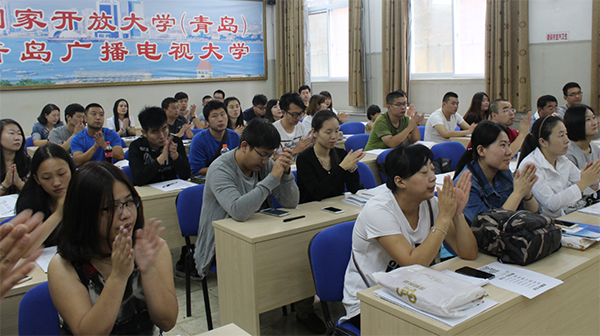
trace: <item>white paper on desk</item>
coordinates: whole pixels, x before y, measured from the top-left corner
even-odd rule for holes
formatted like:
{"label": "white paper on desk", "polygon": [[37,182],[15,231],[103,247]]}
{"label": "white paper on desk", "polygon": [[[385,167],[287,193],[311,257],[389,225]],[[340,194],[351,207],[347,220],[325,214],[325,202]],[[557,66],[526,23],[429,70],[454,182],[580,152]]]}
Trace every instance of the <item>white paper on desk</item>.
{"label": "white paper on desk", "polygon": [[121,138],[126,141],[130,140],[128,141],[133,141],[139,138],[138,136],[129,136],[127,137],[123,137]]}
{"label": "white paper on desk", "polygon": [[127,166],[129,166],[129,161],[125,159],[123,160],[117,161],[117,162],[113,164],[120,169],[122,169]]}
{"label": "white paper on desk", "polygon": [[383,184],[378,186],[374,188],[365,190],[363,193],[364,194],[370,196],[376,196],[383,193],[388,190],[389,190],[386,185],[385,183]]}
{"label": "white paper on desk", "polygon": [[350,204],[361,207],[365,207],[364,206],[369,199],[365,197],[357,195],[351,194],[349,195],[347,195],[347,197],[341,200]]}
{"label": "white paper on desk", "polygon": [[416,141],[415,144],[420,144],[429,148],[430,148],[437,143],[433,142],[434,141],[424,141],[418,140],[420,141]]}
{"label": "white paper on desk", "polygon": [[148,185],[159,190],[166,191],[172,191],[177,190],[184,189],[188,187],[194,186],[197,184],[187,181],[186,181],[179,179],[175,179],[171,180],[160,182],[150,184]]}
{"label": "white paper on desk", "polygon": [[0,196],[0,218],[10,217],[15,215],[15,208],[17,200],[19,195],[17,194],[12,194],[10,195]]}
{"label": "white paper on desk", "polygon": [[519,294],[531,299],[563,283],[561,280],[547,276],[543,274],[518,267],[496,262],[477,268],[480,270],[495,275],[495,278],[490,280],[490,284]]}
{"label": "white paper on desk", "polygon": [[369,154],[378,155],[387,150],[388,149],[374,149],[372,150],[366,151],[365,153]]}
{"label": "white paper on desk", "polygon": [[346,140],[350,137],[356,134],[343,134],[343,138]]}
{"label": "white paper on desk", "polygon": [[441,174],[436,174],[436,185],[443,185],[443,182],[446,175],[450,176],[451,180],[454,176],[455,171],[450,172]]}
{"label": "white paper on desk", "polygon": [[51,246],[53,247],[48,247],[44,249],[42,253],[38,259],[36,259],[36,262],[45,273],[49,272],[48,271],[48,266],[51,260],[57,252],[57,247],[55,246]]}
{"label": "white paper on desk", "polygon": [[183,141],[182,139],[182,143],[185,145],[187,145],[191,144],[191,141],[193,140],[189,139],[184,139]]}
{"label": "white paper on desk", "polygon": [[580,212],[586,213],[594,215],[600,215],[600,203],[596,203],[596,204],[577,210]]}
{"label": "white paper on desk", "polygon": [[428,317],[452,327],[457,325],[465,321],[498,304],[498,302],[485,298],[481,300],[479,304],[475,306],[462,311],[467,316],[459,317],[442,317],[431,314],[418,309],[400,300],[383,288],[374,291],[374,294],[380,298]]}

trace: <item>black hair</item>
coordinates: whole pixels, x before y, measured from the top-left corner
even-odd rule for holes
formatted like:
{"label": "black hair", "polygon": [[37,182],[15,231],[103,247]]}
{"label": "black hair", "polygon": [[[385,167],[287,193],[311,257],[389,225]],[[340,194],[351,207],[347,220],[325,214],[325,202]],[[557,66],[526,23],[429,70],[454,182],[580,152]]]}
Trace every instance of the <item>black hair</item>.
{"label": "black hair", "polygon": [[574,82],[570,82],[566,84],[565,84],[562,89],[564,96],[568,96],[568,90],[572,88],[577,88],[581,89],[580,85],[578,83]]}
{"label": "black hair", "polygon": [[468,109],[464,116],[465,120],[471,115],[473,115],[473,120],[476,120],[477,123],[483,120],[487,120],[489,117],[489,110],[490,112],[489,106],[487,111],[482,111],[481,106],[483,101],[483,97],[487,97],[489,102],[489,96],[484,92],[478,92],[474,94],[472,99],[471,104]]}
{"label": "black hair", "polygon": [[558,123],[562,123],[563,121],[560,117],[551,115],[539,118],[533,124],[531,132],[527,135],[522,146],[521,151],[517,165],[517,167],[520,165],[521,161],[537,148],[540,147],[539,139],[543,139],[548,141],[553,129]]}
{"label": "black hair", "polygon": [[39,168],[42,163],[49,159],[56,158],[65,161],[68,165],[71,175],[75,174],[76,169],[69,153],[59,145],[48,143],[38,148],[31,160],[30,175],[19,195],[16,205],[16,214],[26,209],[31,209],[34,213],[39,212],[43,212],[45,221],[50,216],[55,209],[50,209],[53,202],[52,198],[34,178],[37,174]]}
{"label": "black hair", "polygon": [[177,92],[174,97],[176,100],[189,99],[188,95],[186,94],[188,93],[182,92]]}
{"label": "black hair", "polygon": [[[12,124],[16,125],[21,133],[22,138],[22,142],[20,147],[15,153],[14,163],[15,163],[17,167],[17,171],[19,178],[23,179],[28,175],[31,159],[27,153],[25,149],[25,145],[26,139],[22,128],[18,122],[12,119],[0,119],[0,137],[3,132],[6,125],[10,125]],[[1,179],[0,181],[4,181],[7,169],[4,156],[4,149],[0,144],[0,175]],[[16,193],[17,191],[16,187],[13,184],[5,195]]]}
{"label": "black hair", "polygon": [[396,99],[404,97],[408,98],[407,97],[406,93],[402,90],[398,90],[390,93],[386,96],[386,105],[392,105]]}
{"label": "black hair", "polygon": [[224,99],[225,97],[225,92],[223,90],[219,89],[215,90],[213,93],[213,98],[215,94],[220,93]]}
{"label": "black hair", "polygon": [[168,109],[170,104],[174,103],[178,103],[178,102],[175,98],[171,97],[167,97],[162,101],[161,106],[164,110],[166,110]]}
{"label": "black hair", "polygon": [[508,102],[508,100],[500,98],[495,100],[490,104],[488,116],[491,118],[493,112],[494,113],[499,113],[499,103],[502,102]]}
{"label": "black hair", "polygon": [[310,93],[311,91],[312,93],[310,86],[306,85],[302,85],[298,90],[298,93],[300,93],[304,90],[308,89]]}
{"label": "black hair", "polygon": [[92,103],[88,104],[85,108],[85,110],[84,112],[87,116],[87,114],[89,110],[89,109],[94,107],[102,109],[104,111],[103,107],[100,104],[96,103]]}
{"label": "black hair", "polygon": [[318,95],[314,95],[310,98],[308,107],[306,109],[306,114],[310,116],[314,116],[319,110],[320,112],[320,104],[324,102],[326,100],[326,96],[319,94]]}
{"label": "black hair", "polygon": [[[47,124],[47,118],[46,116],[50,114],[52,111],[57,110],[60,112],[60,108],[56,105],[51,103],[44,106],[40,114],[37,119],[40,124],[45,125]],[[59,119],[56,123],[60,122],[60,113],[59,115]]]}
{"label": "black hair", "polygon": [[252,105],[254,106],[265,105],[267,104],[267,97],[263,94],[257,94],[253,97],[252,101]]}
{"label": "black hair", "polygon": [[318,94],[330,99],[331,99],[331,103],[330,104],[327,108],[330,110],[333,110],[333,104],[332,97],[329,91],[322,91]]}
{"label": "black hair", "polygon": [[542,109],[546,106],[548,102],[556,102],[558,105],[558,101],[557,100],[554,96],[550,95],[544,95],[540,97],[539,97],[537,101],[537,107]]}
{"label": "black hair", "polygon": [[303,101],[301,97],[298,93],[290,92],[281,96],[280,101],[280,108],[284,111],[288,112],[290,108],[290,104],[294,104],[301,108],[304,111],[306,107],[305,106]]}
{"label": "black hair", "polygon": [[85,108],[81,105],[77,103],[72,103],[65,108],[65,121],[67,116],[71,118],[72,118],[75,113],[80,112],[85,113]]}
{"label": "black hair", "polygon": [[167,117],[165,112],[162,108],[155,106],[146,106],[138,115],[139,122],[143,130],[147,132],[151,129],[160,129],[163,125],[167,123]]}
{"label": "black hair", "polygon": [[274,116],[272,112],[272,108],[279,103],[279,100],[277,99],[273,99],[269,100],[266,106],[266,108],[265,117],[272,123],[276,122],[275,121]]}
{"label": "black hair", "polygon": [[236,123],[236,127],[241,125],[242,126],[244,125],[243,112],[242,114],[241,108],[241,104],[239,100],[235,97],[229,97],[225,99],[223,103],[225,107],[225,109],[228,115],[228,125],[227,127],[231,129],[235,129],[232,123],[229,115],[227,109],[228,104],[232,101],[237,101],[240,106],[240,113],[237,118]]}
{"label": "black hair", "polygon": [[208,102],[207,102],[203,108],[203,115],[207,123],[211,112],[222,108],[225,112],[227,111],[226,106],[224,103],[217,100],[212,100]]}
{"label": "black hair", "polygon": [[454,176],[454,179],[456,179],[465,166],[473,160],[478,161],[480,157],[477,148],[480,146],[487,148],[497,140],[501,132],[505,132],[508,137],[509,131],[507,127],[501,124],[488,120],[482,120],[474,130],[471,139],[471,147],[465,151],[457,163]]}
{"label": "black hair", "polygon": [[[322,110],[315,113],[315,114],[312,120],[311,125],[313,129],[313,137],[320,131],[323,126],[325,122],[331,119],[335,119],[337,122],[339,132],[339,120],[337,116],[333,111],[329,110]],[[334,167],[338,165],[340,161],[340,158],[336,150],[330,150],[329,153],[331,166]]]}
{"label": "black hair", "polygon": [[123,98],[121,98],[116,101],[115,102],[113,108],[113,113],[115,129],[118,131],[119,129],[119,121],[118,110],[118,106],[121,101],[124,101],[127,105],[127,111],[124,117],[124,118],[128,118],[130,117],[129,110],[129,105],[128,101]]}
{"label": "black hair", "polygon": [[567,132],[568,136],[571,141],[575,141],[586,140],[586,134],[585,130],[586,124],[586,116],[587,110],[594,112],[590,106],[583,104],[577,104],[569,107],[566,111],[563,119]]}
{"label": "black hair", "polygon": [[202,99],[203,104],[204,102],[204,100],[209,99],[213,100],[211,99],[213,99],[212,96],[208,95],[205,95]]}
{"label": "black hair", "polygon": [[443,97],[443,102],[447,103],[450,99],[450,98],[454,98],[458,99],[458,95],[454,92],[447,92]]}
{"label": "black hair", "polygon": [[433,155],[430,149],[425,146],[417,144],[406,146],[399,146],[392,150],[386,157],[384,166],[385,173],[387,177],[386,185],[393,193],[397,191],[398,188],[394,180],[396,176],[406,179],[409,178],[421,170],[422,168],[433,160]]}
{"label": "black hair", "polygon": [[277,149],[281,143],[281,138],[279,133],[273,125],[264,118],[253,118],[244,129],[239,141],[240,144],[245,141],[251,148],[262,148],[272,150]]}
{"label": "black hair", "polygon": [[374,116],[378,113],[381,113],[381,110],[379,106],[374,104],[372,105],[370,105],[367,110],[367,116],[368,120],[373,121],[372,118]]}
{"label": "black hair", "polygon": [[[82,261],[94,258],[102,258],[109,257],[111,253],[103,253],[102,244],[112,249],[112,243],[109,238],[114,214],[114,208],[113,187],[116,182],[120,182],[126,185],[134,199],[139,199],[139,195],[129,179],[121,169],[105,161],[90,161],[77,170],[71,178],[64,203],[62,223],[59,227],[58,253],[67,261]],[[143,207],[141,203],[137,209],[137,218],[132,229],[134,232],[144,226]],[[106,241],[101,242],[99,232],[107,217],[109,222],[106,229]],[[133,239],[135,243],[135,233]]]}

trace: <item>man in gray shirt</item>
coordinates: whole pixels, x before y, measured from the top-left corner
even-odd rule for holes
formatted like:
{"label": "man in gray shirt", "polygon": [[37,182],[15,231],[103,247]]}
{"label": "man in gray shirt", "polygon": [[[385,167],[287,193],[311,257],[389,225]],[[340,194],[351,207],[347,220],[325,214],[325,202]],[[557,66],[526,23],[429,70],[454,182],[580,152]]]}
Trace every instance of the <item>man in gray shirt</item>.
{"label": "man in gray shirt", "polygon": [[558,106],[557,113],[559,117],[564,118],[566,111],[570,106],[582,103],[582,99],[583,95],[581,88],[578,83],[574,82],[570,82],[564,85],[563,89],[564,98],[567,104],[562,106]]}
{"label": "man in gray shirt", "polygon": [[62,146],[67,152],[71,153],[70,144],[72,137],[82,131],[85,127],[83,123],[84,117],[84,107],[76,103],[68,105],[65,109],[65,118],[66,124],[63,126],[55,128],[49,133],[49,142]]}

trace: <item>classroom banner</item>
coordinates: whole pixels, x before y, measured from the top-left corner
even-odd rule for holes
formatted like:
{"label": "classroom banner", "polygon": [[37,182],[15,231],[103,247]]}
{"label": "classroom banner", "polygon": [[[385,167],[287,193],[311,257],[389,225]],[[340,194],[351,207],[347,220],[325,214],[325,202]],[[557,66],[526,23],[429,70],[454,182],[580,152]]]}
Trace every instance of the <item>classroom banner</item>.
{"label": "classroom banner", "polygon": [[191,0],[175,1],[153,0],[77,0],[58,1],[43,0],[0,0],[0,89],[44,88],[103,85],[146,84],[191,81],[266,79],[266,65],[263,1],[219,1]]}

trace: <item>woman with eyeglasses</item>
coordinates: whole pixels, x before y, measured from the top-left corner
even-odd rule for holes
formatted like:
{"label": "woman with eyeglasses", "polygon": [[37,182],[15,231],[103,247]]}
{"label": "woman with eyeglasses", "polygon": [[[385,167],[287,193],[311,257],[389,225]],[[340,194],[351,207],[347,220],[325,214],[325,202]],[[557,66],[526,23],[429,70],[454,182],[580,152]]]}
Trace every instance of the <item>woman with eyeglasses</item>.
{"label": "woman with eyeglasses", "polygon": [[133,335],[158,335],[159,330],[168,331],[175,325],[178,313],[178,306],[173,281],[171,255],[167,244],[160,237],[165,228],[159,228],[160,221],[150,220],[144,225],[143,207],[137,192],[127,177],[121,170],[106,162],[89,162],[75,173],[69,186],[64,204],[63,222],[59,228],[58,254],[50,262],[48,273],[49,288],[53,303],[59,314],[62,333],[90,335],[112,334]]}

